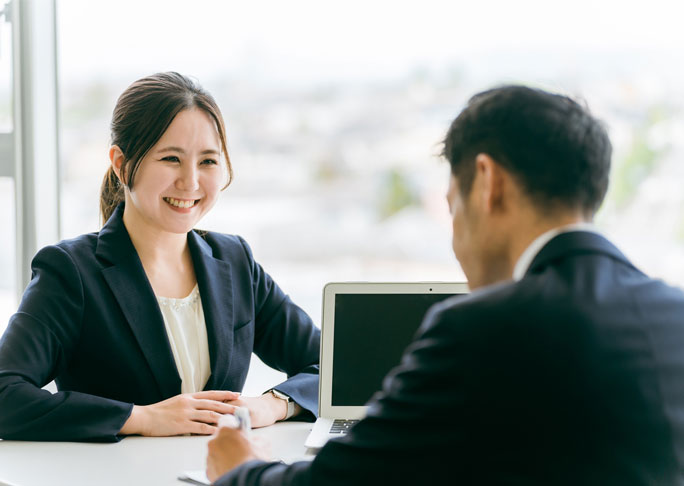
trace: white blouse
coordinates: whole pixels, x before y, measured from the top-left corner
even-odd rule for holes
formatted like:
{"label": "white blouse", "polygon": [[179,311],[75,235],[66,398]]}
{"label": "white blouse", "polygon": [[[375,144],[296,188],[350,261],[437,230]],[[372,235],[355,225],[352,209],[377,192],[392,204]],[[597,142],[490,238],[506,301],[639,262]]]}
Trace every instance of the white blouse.
{"label": "white blouse", "polygon": [[196,285],[188,296],[180,299],[164,297],[157,297],[178,372],[182,380],[181,393],[193,393],[203,390],[211,374],[207,334],[204,316],[198,285]]}

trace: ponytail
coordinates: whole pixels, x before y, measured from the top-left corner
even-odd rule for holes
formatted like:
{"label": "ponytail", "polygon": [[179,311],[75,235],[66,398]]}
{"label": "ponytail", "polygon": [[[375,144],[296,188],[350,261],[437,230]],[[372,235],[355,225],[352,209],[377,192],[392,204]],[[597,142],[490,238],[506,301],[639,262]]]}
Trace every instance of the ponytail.
{"label": "ponytail", "polygon": [[120,203],[124,201],[124,194],[123,187],[111,166],[110,166],[107,171],[103,180],[100,193],[100,213],[103,225],[106,223],[118,205]]}

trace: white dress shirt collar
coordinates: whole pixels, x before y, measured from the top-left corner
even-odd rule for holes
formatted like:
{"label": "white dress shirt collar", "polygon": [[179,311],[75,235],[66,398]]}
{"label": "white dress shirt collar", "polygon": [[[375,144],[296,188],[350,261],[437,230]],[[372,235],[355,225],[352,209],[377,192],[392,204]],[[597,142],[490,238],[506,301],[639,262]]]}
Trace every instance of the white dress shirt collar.
{"label": "white dress shirt collar", "polygon": [[551,229],[537,237],[525,250],[521,255],[516,263],[513,272],[513,279],[517,281],[521,280],[536,256],[546,244],[559,234],[576,231],[586,231],[598,233],[598,231],[594,224],[585,222],[580,223],[575,223]]}

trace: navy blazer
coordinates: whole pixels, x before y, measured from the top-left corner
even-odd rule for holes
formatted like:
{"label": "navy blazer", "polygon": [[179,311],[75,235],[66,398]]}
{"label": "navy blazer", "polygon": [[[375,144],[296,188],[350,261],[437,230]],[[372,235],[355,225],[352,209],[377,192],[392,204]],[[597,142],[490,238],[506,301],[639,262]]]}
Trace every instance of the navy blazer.
{"label": "navy blazer", "polygon": [[330,441],[311,463],[282,464],[253,461],[219,478],[216,485],[364,485],[387,484],[546,485],[684,485],[684,293],[642,274],[602,235],[576,231],[556,236],[539,252],[523,279],[492,286],[432,307],[398,367],[385,379],[382,391],[371,400],[368,416],[353,427],[347,437]]}
{"label": "navy blazer", "polygon": [[[144,405],[158,402],[181,393],[181,383],[156,298],[123,222],[123,205],[120,205],[99,233],[88,234],[41,249],[32,261],[32,279],[0,342],[0,437],[7,439],[36,440],[83,440],[114,441],[131,412],[133,404]],[[242,391],[253,351],[267,364],[288,374],[288,380],[276,387],[313,415],[317,412],[318,372],[320,333],[306,313],[292,302],[254,259],[246,242],[237,236],[191,231],[187,237],[201,298],[207,328],[211,375],[204,389]],[[54,379],[59,391],[55,395],[40,388]]]}

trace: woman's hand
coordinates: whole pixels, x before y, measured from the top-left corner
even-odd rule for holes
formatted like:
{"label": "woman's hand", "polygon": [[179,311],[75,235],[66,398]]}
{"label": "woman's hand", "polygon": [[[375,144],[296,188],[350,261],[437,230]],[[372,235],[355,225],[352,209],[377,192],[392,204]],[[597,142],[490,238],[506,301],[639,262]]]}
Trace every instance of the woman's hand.
{"label": "woman's hand", "polygon": [[[250,413],[251,424],[253,428],[265,427],[274,423],[279,420],[283,420],[287,414],[287,401],[276,397],[271,393],[266,393],[258,397],[246,397],[242,396],[236,399],[225,402],[234,406],[244,407],[248,409]],[[296,412],[298,407],[296,404],[295,407]]]}
{"label": "woman's hand", "polygon": [[168,436],[191,434],[210,435],[216,431],[219,418],[225,414],[233,414],[235,407],[234,402],[240,398],[240,393],[228,391],[204,391],[196,393],[178,395],[163,401],[154,404],[143,406],[135,405],[130,416],[123,426],[119,433],[123,435]]}

